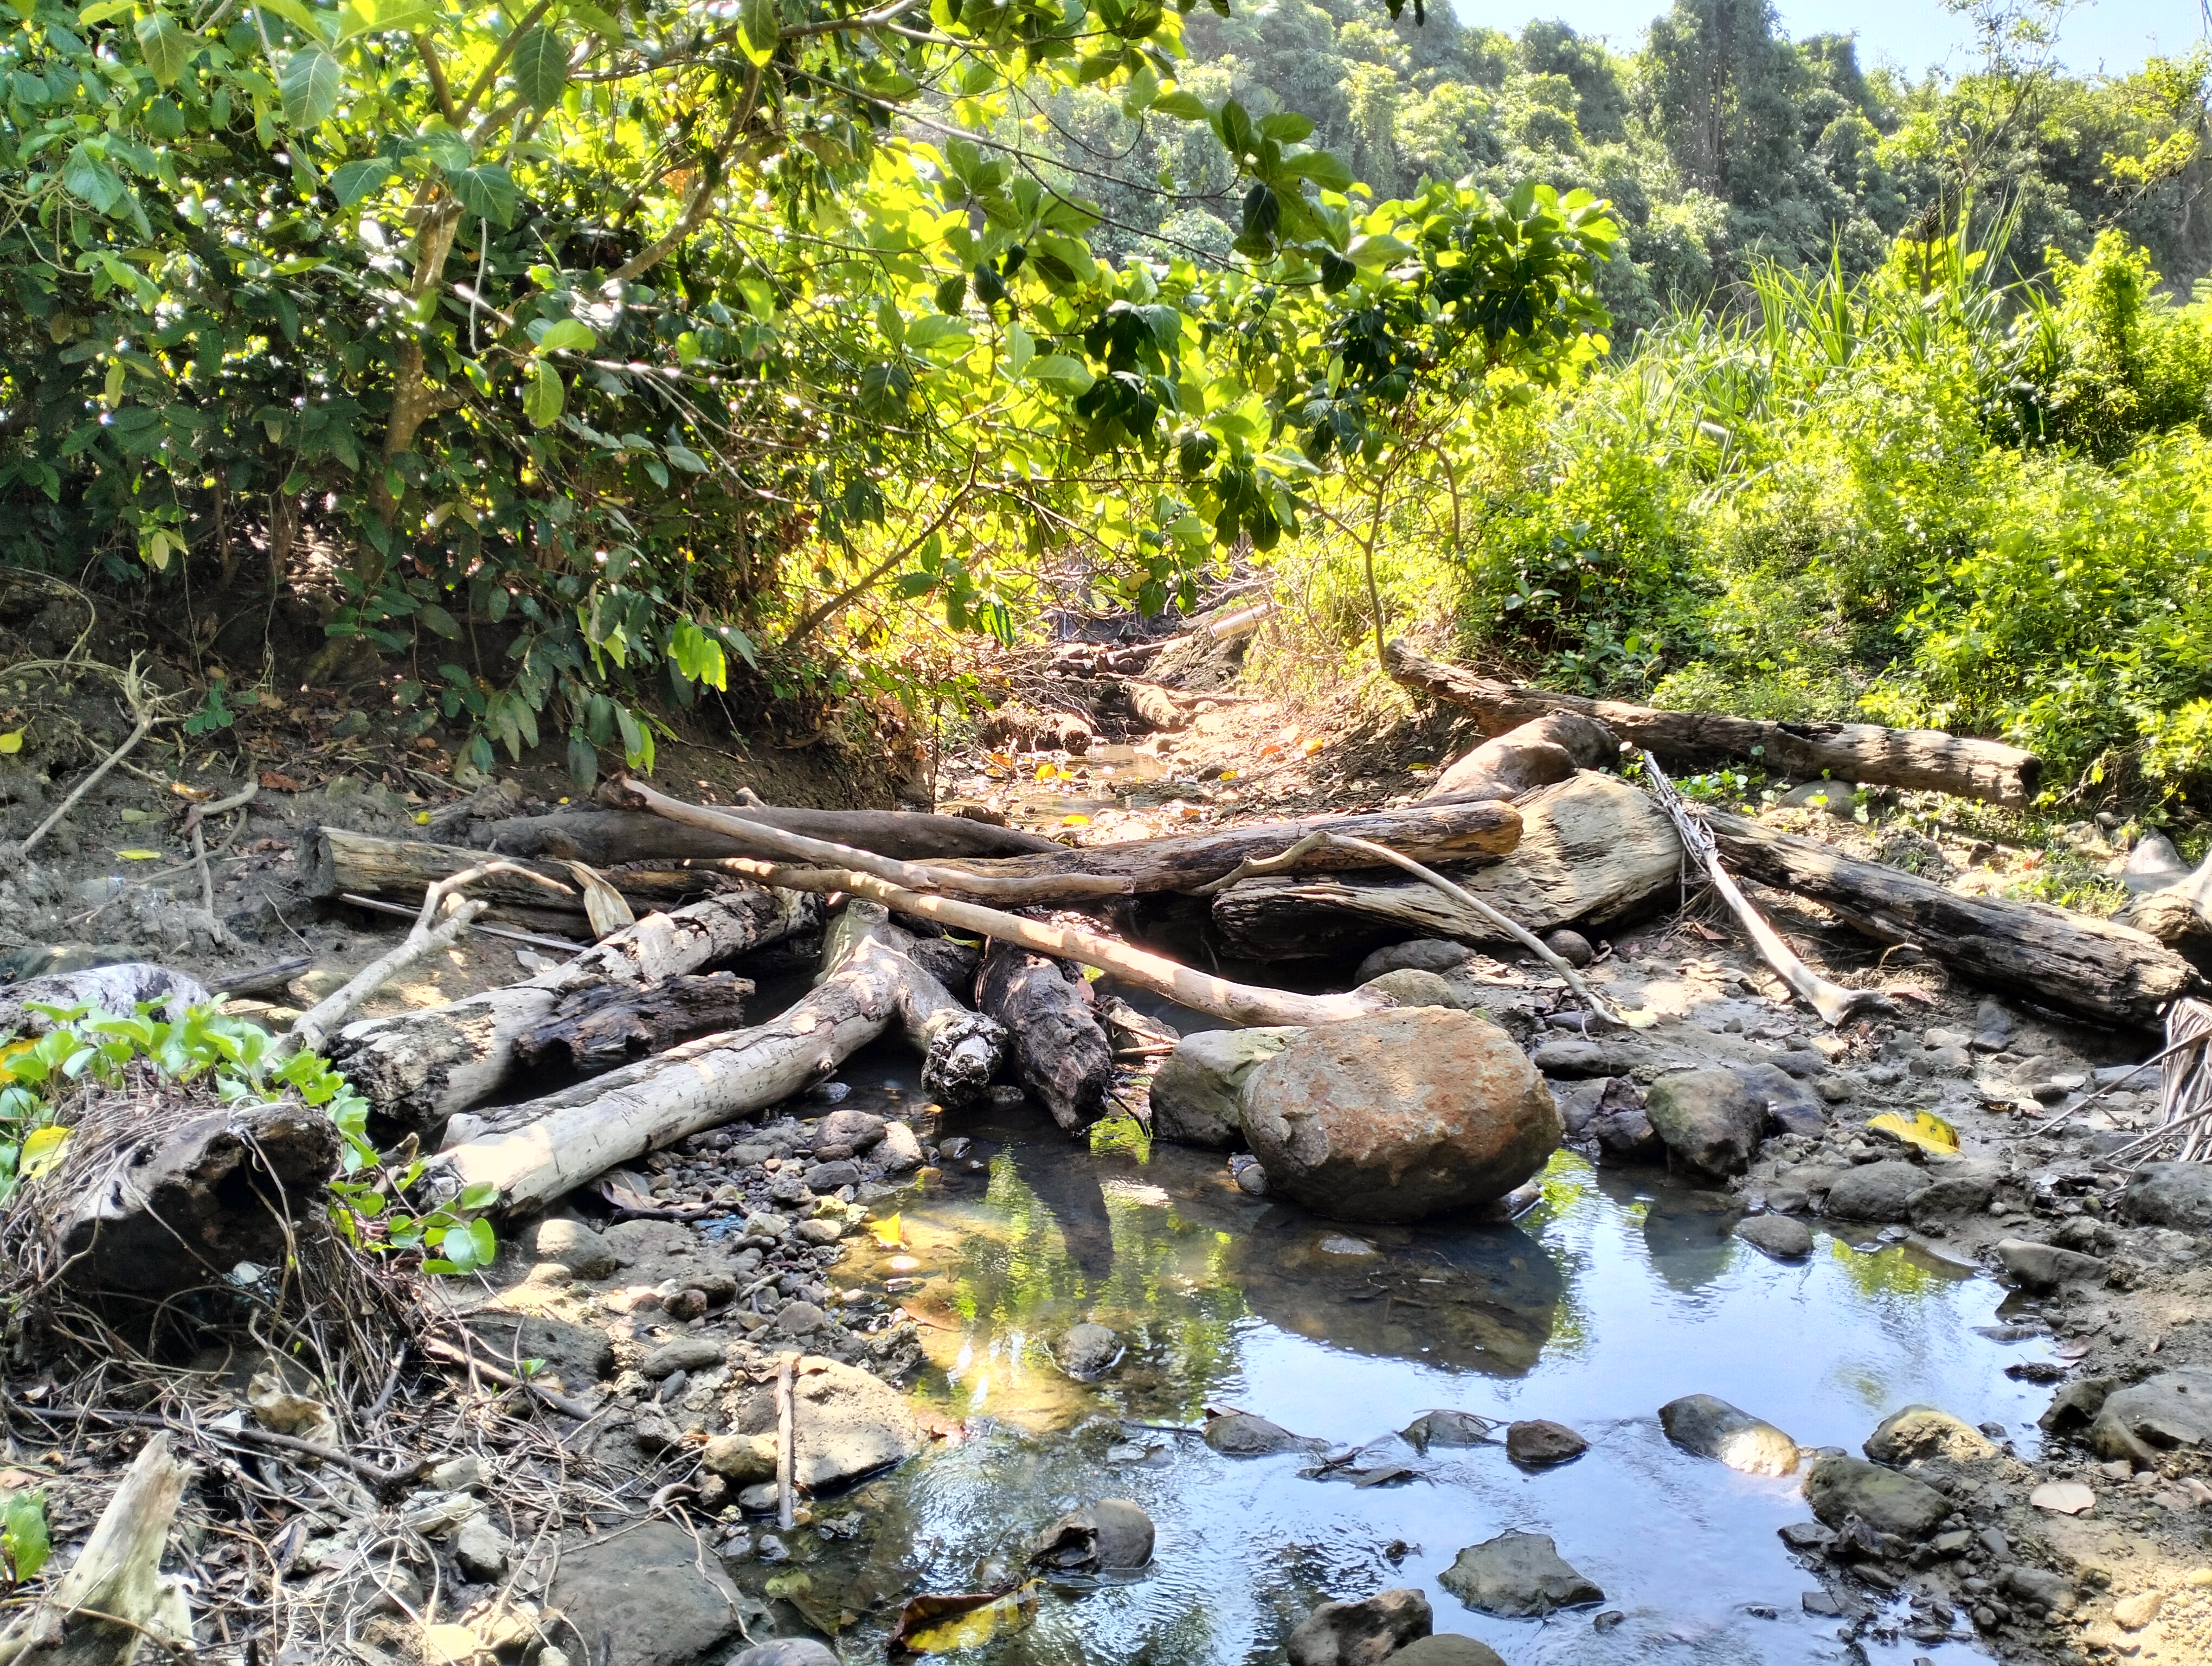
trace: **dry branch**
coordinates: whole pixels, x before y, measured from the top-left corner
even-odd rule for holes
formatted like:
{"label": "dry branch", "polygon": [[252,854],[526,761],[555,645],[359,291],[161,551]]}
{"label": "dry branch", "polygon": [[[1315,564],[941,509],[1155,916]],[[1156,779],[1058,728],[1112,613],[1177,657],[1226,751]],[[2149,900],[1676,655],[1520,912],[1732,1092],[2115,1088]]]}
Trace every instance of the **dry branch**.
{"label": "dry branch", "polygon": [[156,1435],[140,1450],[75,1561],[37,1602],[0,1634],[0,1666],[131,1666],[149,1638],[172,1657],[187,1656],[194,1646],[187,1580],[161,1575],[161,1563],[191,1470],[169,1451],[166,1436]]}
{"label": "dry branch", "polygon": [[[308,895],[323,900],[362,895],[418,905],[428,886],[484,864],[487,854],[478,848],[317,827],[303,835],[298,861]],[[554,917],[553,922],[574,930],[587,924],[586,903],[563,859],[533,863],[509,856],[474,886],[475,896],[489,905],[517,910],[526,920]],[[674,908],[712,895],[722,884],[712,867],[687,867],[678,857],[665,857],[653,865],[603,872],[602,876],[634,909]]]}
{"label": "dry branch", "polygon": [[[675,829],[653,816],[623,810],[585,810],[481,824],[476,836],[485,848],[515,856],[583,860],[599,867],[642,861],[677,861],[750,854],[750,849],[713,830]],[[761,806],[727,806],[722,812],[735,819],[810,837],[823,838],[899,860],[1012,855],[1054,849],[1051,840],[962,817],[885,811],[820,811]]]}

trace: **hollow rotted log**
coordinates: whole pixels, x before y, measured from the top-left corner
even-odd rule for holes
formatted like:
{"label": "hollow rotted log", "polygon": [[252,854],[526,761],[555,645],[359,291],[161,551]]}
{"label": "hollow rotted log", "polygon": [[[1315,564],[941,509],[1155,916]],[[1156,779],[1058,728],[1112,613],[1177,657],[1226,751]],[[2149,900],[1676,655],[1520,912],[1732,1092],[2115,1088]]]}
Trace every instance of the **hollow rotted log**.
{"label": "hollow rotted log", "polygon": [[1397,680],[1471,714],[1494,734],[1559,710],[1601,720],[1624,739],[1670,760],[1702,767],[1755,759],[1768,769],[1804,780],[1831,775],[1838,780],[1945,792],[2012,806],[2024,806],[2033,800],[2042,763],[2034,755],[2001,743],[1929,730],[1902,730],[1863,724],[1764,721],[1711,714],[1668,711],[1554,692],[1508,683],[1428,659],[1394,641],[1385,648],[1385,666]]}
{"label": "hollow rotted log", "polygon": [[1099,1017],[1090,984],[1077,967],[1007,943],[994,943],[987,952],[977,982],[977,1009],[1001,1023],[1011,1035],[1013,1060],[1020,1077],[1064,1130],[1074,1134],[1102,1116],[1113,1077],[1112,1046]]}
{"label": "hollow rotted log", "polygon": [[[485,848],[515,856],[580,860],[600,868],[634,862],[667,866],[745,853],[737,842],[709,830],[673,825],[661,818],[635,811],[589,809],[482,824],[477,835]],[[740,806],[719,807],[728,816],[811,837],[821,838],[901,860],[1013,855],[1056,849],[1054,842],[1036,835],[957,816],[881,811],[821,811]]]}
{"label": "hollow rotted log", "polygon": [[2112,1025],[2152,1028],[2166,1002],[2204,987],[2187,958],[2142,931],[2049,905],[1960,895],[1935,882],[1889,866],[1853,859],[1814,839],[1777,832],[1736,816],[1707,813],[1723,859],[1735,874],[1817,901],[1856,928],[1883,943],[1913,945],[1955,973],[2034,1003]]}
{"label": "hollow rotted log", "polygon": [[754,992],[753,982],[726,972],[678,976],[639,988],[602,984],[575,990],[562,998],[549,1018],[519,1037],[514,1046],[518,1061],[527,1067],[563,1067],[582,1071],[603,1071],[652,1055],[673,1043],[710,1031],[734,1028],[742,1024],[745,1003]]}

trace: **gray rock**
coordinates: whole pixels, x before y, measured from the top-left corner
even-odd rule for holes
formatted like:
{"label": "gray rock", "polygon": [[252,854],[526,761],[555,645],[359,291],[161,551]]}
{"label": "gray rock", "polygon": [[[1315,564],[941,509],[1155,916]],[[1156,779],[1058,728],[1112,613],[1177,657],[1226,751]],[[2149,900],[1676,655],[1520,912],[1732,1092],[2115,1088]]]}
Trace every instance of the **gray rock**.
{"label": "gray rock", "polygon": [[2039,1426],[2047,1433],[2062,1434],[2090,1428],[2115,1387],[2112,1380],[2105,1377],[2083,1377],[2069,1382],[2057,1390],[2051,1403],[2039,1420]]}
{"label": "gray rock", "polygon": [[1547,1468],[1572,1461],[1588,1450],[1589,1442],[1577,1432],[1565,1425],[1547,1420],[1533,1420],[1513,1422],[1507,1429],[1506,1447],[1510,1460],[1526,1468]]}
{"label": "gray rock", "polygon": [[1642,1107],[1631,1106],[1601,1110],[1589,1123],[1588,1133],[1598,1146],[1598,1161],[1604,1165],[1650,1165],[1664,1162],[1667,1148]]}
{"label": "gray rock", "polygon": [[1779,1260],[1802,1260],[1810,1255],[1814,1245],[1813,1231],[1803,1223],[1785,1214],[1770,1213],[1745,1217],[1734,1229],[1735,1235],[1765,1254]]}
{"label": "gray rock", "polygon": [[842,1187],[858,1185],[862,1177],[857,1164],[849,1159],[839,1159],[816,1164],[804,1171],[804,1182],[808,1189],[817,1194],[834,1192]]}
{"label": "gray rock", "polygon": [[1932,1534],[1952,1510],[1951,1501],[1942,1493],[1907,1474],[1832,1452],[1814,1460],[1805,1483],[1805,1495],[1816,1517],[1832,1528],[1840,1528],[1847,1517],[1855,1516],[1881,1531],[1917,1541]]}
{"label": "gray rock", "polygon": [[1065,1515],[1043,1531],[1033,1543],[1027,1559],[1031,1564],[1062,1571],[1090,1572],[1135,1571],[1151,1561],[1155,1541],[1154,1524],[1146,1512],[1132,1500],[1107,1499]]}
{"label": "gray rock", "polygon": [[891,1121],[886,1127],[883,1138],[875,1149],[875,1158],[889,1174],[908,1173],[922,1165],[925,1156],[919,1139],[908,1123]]}
{"label": "gray rock", "polygon": [[2191,871],[2168,837],[2154,832],[2140,840],[2129,854],[2121,873],[2122,883],[2132,892],[2139,895],[2167,888],[2189,877]]}
{"label": "gray rock", "polygon": [[1578,968],[1589,966],[1595,958],[1595,951],[1589,940],[1579,933],[1562,927],[1547,933],[1543,939],[1546,945],[1554,954],[1571,966]]}
{"label": "gray rock", "polygon": [[1910,1219],[1911,1197],[1930,1183],[1926,1170],[1908,1161],[1887,1159],[1854,1167],[1837,1177],[1829,1189],[1826,1211],[1830,1216],[1848,1220],[1899,1224]]}
{"label": "gray rock", "polygon": [[787,1638],[773,1639],[745,1649],[728,1661],[726,1666],[842,1666],[836,1654],[825,1645],[814,1639]]}
{"label": "gray rock", "polygon": [[1177,1143],[1219,1148],[1240,1142],[1243,1135],[1239,1097],[1250,1073],[1303,1032],[1297,1027],[1262,1027],[1241,1030],[1200,1031],[1184,1035],[1162,1065],[1151,1088],[1153,1137]]}
{"label": "gray rock", "polygon": [[586,1639],[608,1635],[619,1639],[614,1659],[623,1666],[692,1666],[700,1657],[736,1634],[740,1626],[740,1593],[711,1556],[702,1556],[691,1533],[657,1519],[604,1541],[566,1547],[547,1599]]}
{"label": "gray rock", "polygon": [[1939,1170],[1932,1172],[1925,1186],[1908,1198],[1909,1219],[1917,1226],[1984,1213],[1995,1193],[1995,1177],[1974,1173],[1954,1173]]}
{"label": "gray rock", "polygon": [[1541,1079],[1503,1030],[1478,1016],[1433,1007],[1401,1009],[1306,1030],[1248,1078],[1241,1100],[1245,1138],[1266,1170],[1271,1189],[1328,1217],[1353,1220],[1406,1221],[1480,1205],[1506,1195],[1540,1170],[1562,1138],[1559,1116]]}
{"label": "gray rock", "polygon": [[1829,1073],[1830,1063],[1823,1055],[1809,1048],[1796,1048],[1784,1050],[1774,1057],[1773,1065],[1790,1076],[1803,1081],[1817,1081]]}
{"label": "gray rock", "polygon": [[838,1109],[822,1119],[814,1130],[814,1146],[842,1146],[855,1152],[867,1149],[884,1138],[889,1125],[885,1118],[855,1109]]}
{"label": "gray rock", "polygon": [[1428,1006],[1460,1010],[1479,1007],[1473,988],[1441,974],[1411,969],[1401,969],[1374,978],[1358,987],[1364,991],[1389,997],[1396,1006],[1407,1008]]}
{"label": "gray rock", "polygon": [[2050,1244],[2017,1239],[2005,1239],[1997,1243],[1995,1252],[2005,1270],[2020,1286],[2033,1291],[2047,1291],[2077,1281],[2101,1281],[2108,1271],[2107,1263],[2099,1258]]}
{"label": "gray rock", "polygon": [[1654,1081],[1646,1096],[1645,1116],[1679,1165],[1703,1177],[1723,1178],[1745,1172],[1764,1133],[1767,1119],[1765,1104],[1735,1072],[1723,1068],[1702,1068],[1672,1073]]}
{"label": "gray rock", "polygon": [[1481,957],[1463,945],[1443,939],[1417,939],[1375,950],[1362,961],[1353,977],[1354,985],[1367,983],[1374,978],[1395,970],[1410,969],[1442,974],[1460,969]]}
{"label": "gray rock", "polygon": [[649,1379],[659,1380],[680,1371],[688,1372],[712,1368],[725,1362],[724,1346],[720,1341],[703,1337],[685,1337],[673,1341],[651,1351],[640,1363],[639,1371]]}
{"label": "gray rock", "polygon": [[1770,1122],[1779,1132],[1818,1137],[1826,1130],[1828,1118],[1821,1097],[1778,1064],[1747,1063],[1728,1067],[1765,1105]]}
{"label": "gray rock", "polygon": [[817,1305],[802,1301],[793,1301],[786,1304],[776,1315],[775,1322],[778,1329],[789,1335],[804,1336],[820,1329],[826,1322],[826,1316]]}
{"label": "gray rock", "polygon": [[1978,1430],[1948,1414],[1928,1406],[1914,1405],[1902,1408],[1884,1420],[1863,1446],[1868,1458],[1880,1463],[1901,1467],[1920,1459],[1941,1458],[1956,1462],[1970,1462],[1994,1456],[1996,1448]]}
{"label": "gray rock", "polygon": [[1436,1409],[1424,1412],[1401,1432],[1403,1438],[1424,1453],[1430,1446],[1465,1447],[1483,1444],[1490,1438],[1497,1426],[1493,1422],[1472,1414],[1453,1409]]}
{"label": "gray rock", "polygon": [[1546,1040],[1536,1046],[1530,1056],[1533,1063],[1545,1076],[1573,1079],[1628,1075],[1636,1060],[1626,1048],[1583,1037],[1564,1037]]}
{"label": "gray rock", "polygon": [[1998,1582],[2008,1595],[2020,1602],[2039,1604],[2052,1614],[2063,1614],[2071,1608],[2075,1600],[2074,1586],[2062,1576],[2049,1570],[2021,1565],[2012,1565],[1999,1571]]}
{"label": "gray rock", "polygon": [[2136,1223],[2194,1231],[2212,1231],[2212,1164],[2162,1162],[2145,1164],[2130,1177],[2121,1199],[2122,1213]]}
{"label": "gray rock", "polygon": [[[795,1482],[811,1491],[847,1481],[906,1459],[921,1448],[921,1436],[916,1415],[903,1395],[867,1372],[823,1357],[807,1355],[799,1360],[794,1387]],[[757,1388],[735,1407],[732,1433],[775,1435],[777,1426],[773,1383]]]}
{"label": "gray rock", "polygon": [[2003,1051],[2010,1043],[2016,1029],[2012,1016],[2002,1004],[1993,1000],[1984,1000],[1978,1009],[1974,1033],[1970,1046],[1972,1051],[1987,1054]]}
{"label": "gray rock", "polygon": [[1698,1395],[1681,1397],[1663,1406],[1658,1414],[1663,1430],[1672,1443],[1692,1454],[1711,1458],[1742,1473],[1778,1476],[1796,1472],[1799,1456],[1797,1443],[1784,1431],[1712,1395]]}
{"label": "gray rock", "polygon": [[1387,1590],[1359,1602],[1334,1602],[1322,1604],[1293,1631],[1285,1645],[1289,1666],[1379,1666],[1386,1658],[1398,1659],[1403,1645],[1431,1634],[1434,1617],[1424,1591],[1409,1588]]}
{"label": "gray rock", "polygon": [[1224,1455],[1235,1456],[1267,1456],[1291,1450],[1310,1450],[1323,1447],[1327,1444],[1316,1438],[1299,1437],[1267,1420],[1250,1414],[1232,1412],[1213,1416],[1205,1426],[1203,1437],[1208,1445]]}
{"label": "gray rock", "polygon": [[817,1217],[799,1222],[793,1229],[793,1235],[804,1243],[823,1247],[838,1243],[844,1235],[844,1224],[841,1218]]}
{"label": "gray rock", "polygon": [[1507,1666],[1503,1658],[1486,1644],[1457,1633],[1434,1633],[1413,1641],[1388,1657],[1392,1666]]}
{"label": "gray rock", "polygon": [[1602,1602],[1603,1591],[1558,1555],[1553,1541],[1547,1535],[1512,1531],[1461,1550],[1452,1566],[1438,1576],[1439,1583],[1472,1608],[1507,1617],[1525,1617]]}
{"label": "gray rock", "polygon": [[2160,1374],[2134,1386],[2117,1389],[2106,1397],[2091,1428],[2090,1441],[2100,1457],[2148,1465],[2157,1462],[2162,1454],[2180,1450],[2203,1451],[2212,1448],[2212,1370],[2190,1369]]}
{"label": "gray rock", "polygon": [[540,1221],[531,1235],[530,1250],[536,1260],[559,1263],[568,1268],[578,1279],[599,1280],[613,1276],[619,1264],[613,1249],[596,1232],[579,1220],[554,1216]]}
{"label": "gray rock", "polygon": [[470,1517],[456,1531],[452,1541],[452,1550],[462,1573],[471,1581],[481,1584],[495,1583],[506,1574],[512,1550],[512,1543],[487,1515],[480,1514]]}
{"label": "gray rock", "polygon": [[1778,802],[1784,806],[1822,811],[1839,819],[1850,820],[1855,818],[1856,800],[1854,789],[1850,784],[1830,780],[1823,780],[1801,784],[1783,795]]}
{"label": "gray rock", "polygon": [[549,1373],[571,1391],[612,1377],[615,1371],[614,1348],[610,1338],[599,1329],[536,1315],[492,1312],[472,1315],[464,1322],[483,1341],[487,1356],[495,1359],[543,1359]]}
{"label": "gray rock", "polygon": [[1068,1376],[1084,1383],[1096,1380],[1111,1368],[1122,1353],[1122,1345],[1114,1332],[1105,1326],[1085,1322],[1073,1326],[1059,1338],[1053,1349],[1055,1360]]}

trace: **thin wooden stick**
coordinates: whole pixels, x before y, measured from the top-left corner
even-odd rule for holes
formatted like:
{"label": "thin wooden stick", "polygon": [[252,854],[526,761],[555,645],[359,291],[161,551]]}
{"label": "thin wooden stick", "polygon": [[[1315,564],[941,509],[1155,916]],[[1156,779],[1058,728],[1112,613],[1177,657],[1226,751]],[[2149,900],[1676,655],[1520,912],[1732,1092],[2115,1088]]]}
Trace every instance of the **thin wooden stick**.
{"label": "thin wooden stick", "polygon": [[795,1523],[795,1371],[798,1355],[787,1351],[779,1357],[776,1401],[778,1427],[777,1463],[778,1520],[780,1529],[789,1532]]}
{"label": "thin wooden stick", "polygon": [[147,694],[135,654],[124,677],[123,692],[136,720],[131,733],[84,777],[55,809],[23,840],[18,853],[27,854],[126,755],[133,750],[161,723],[179,721],[176,717],[162,714],[152,697]]}

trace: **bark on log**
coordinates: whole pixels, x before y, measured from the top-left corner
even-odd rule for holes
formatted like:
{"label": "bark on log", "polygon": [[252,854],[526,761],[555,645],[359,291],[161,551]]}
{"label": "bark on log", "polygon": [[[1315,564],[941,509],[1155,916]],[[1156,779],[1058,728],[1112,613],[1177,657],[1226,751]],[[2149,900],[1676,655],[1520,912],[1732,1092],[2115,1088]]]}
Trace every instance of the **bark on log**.
{"label": "bark on log", "polygon": [[1739,875],[1815,900],[1863,933],[1884,943],[1911,943],[1952,970],[1984,985],[2092,1019],[2139,1028],[2154,1027],[2165,1004],[2203,987],[2187,959],[2139,930],[2043,904],[1960,896],[1932,881],[1891,867],[1852,859],[1813,839],[1778,833],[1737,817],[1714,813],[1706,815],[1728,866]]}
{"label": "bark on log", "polygon": [[[1539,935],[1562,926],[1581,924],[1601,929],[1620,924],[1674,892],[1682,854],[1679,839],[1662,810],[1642,792],[1617,776],[1586,772],[1535,793],[1518,806],[1522,824],[1520,845],[1503,862],[1457,878],[1466,888]],[[1491,925],[1468,915],[1433,888],[1417,881],[1348,876],[1247,879],[1214,898],[1210,923],[1222,952],[1257,960],[1334,958],[1416,937],[1442,937],[1489,948],[1509,941]]]}
{"label": "bark on log", "polygon": [[[161,1574],[161,1563],[191,1470],[170,1452],[167,1434],[155,1434],[142,1447],[76,1560],[38,1600],[0,1633],[0,1666],[129,1666],[159,1654],[165,1659],[185,1660],[195,1645],[186,1578]],[[161,1646],[149,1651],[143,1647],[150,1636]]]}
{"label": "bark on log", "polygon": [[1432,802],[1479,798],[1514,797],[1568,779],[1579,769],[1599,769],[1619,763],[1619,739],[1601,721],[1571,712],[1554,712],[1486,740],[1449,768],[1422,799]]}
{"label": "bark on log", "polygon": [[[1061,751],[1078,755],[1085,754],[1099,739],[1090,719],[1080,714],[1055,709],[1040,710],[1011,701],[988,712],[977,722],[975,733],[983,745],[1019,751]],[[840,842],[854,843],[851,839],[840,839]]]}
{"label": "bark on log", "polygon": [[1078,1133],[1103,1116],[1113,1078],[1113,1049],[1096,1009],[1091,985],[1074,966],[1006,943],[992,944],[977,980],[977,1007],[1008,1030],[1018,1073],[1065,1132]]}
{"label": "bark on log", "polygon": [[753,982],[726,971],[702,975],[682,975],[640,988],[604,983],[563,996],[550,1016],[518,1038],[515,1055],[525,1067],[555,1067],[592,1072],[604,1071],[653,1055],[678,1042],[711,1031],[735,1028],[743,1023],[744,1005],[756,990]]}
{"label": "bark on log", "polygon": [[592,988],[639,989],[814,930],[822,917],[818,898],[748,885],[669,914],[652,914],[572,959],[532,978],[441,1006],[355,1023],[340,1032],[331,1049],[333,1059],[385,1122],[434,1146],[451,1115],[482,1102],[498,1090],[515,1067],[518,1040],[550,1018],[565,998]]}
{"label": "bark on log", "polygon": [[1463,668],[1433,661],[1395,641],[1385,648],[1385,666],[1397,680],[1472,714],[1493,734],[1558,710],[1575,713],[1602,721],[1621,738],[1669,760],[1702,766],[1755,757],[1769,769],[1807,780],[1828,773],[1839,780],[1945,792],[2015,807],[2027,805],[2034,797],[2042,763],[2035,756],[2001,743],[1928,730],[1900,730],[1862,724],[1769,722],[1708,714],[1668,711],[1548,691],[1486,678]]}
{"label": "bark on log", "polygon": [[0,1035],[43,1035],[52,1025],[44,1015],[29,1010],[33,1005],[91,1008],[117,1016],[130,1016],[137,1003],[173,999],[187,1005],[204,1005],[212,997],[196,979],[159,964],[140,962],[127,962],[27,979],[9,987],[0,999]]}
{"label": "bark on log", "polygon": [[924,1087],[949,1104],[981,1089],[995,1069],[1005,1042],[1002,1029],[962,1006],[905,952],[908,934],[890,924],[885,909],[859,901],[848,903],[832,927],[824,952],[825,973],[812,990],[776,1019],[752,1028],[705,1037],[574,1088],[475,1117],[468,1138],[445,1148],[436,1164],[443,1183],[457,1189],[483,1181],[497,1187],[513,1212],[534,1210],[618,1164],[780,1102],[833,1072],[842,1060],[896,1021],[925,1054]]}
{"label": "bark on log", "polygon": [[[671,824],[659,817],[629,810],[586,810],[484,823],[477,835],[486,848],[517,856],[580,860],[599,868],[635,861],[663,864],[746,854],[738,842],[720,834]],[[1013,855],[1058,848],[1054,842],[1040,836],[957,816],[878,811],[837,812],[749,806],[717,806],[730,817],[902,860]]]}
{"label": "bark on log", "polygon": [[[483,863],[488,853],[482,849],[315,826],[303,835],[297,863],[308,896],[328,900],[346,892],[419,903],[428,885]],[[470,886],[471,896],[493,904],[500,912],[581,928],[586,919],[583,886],[558,860],[523,861],[509,854],[506,860],[567,887],[568,896],[546,890],[518,873],[491,873]],[[677,908],[728,889],[729,880],[709,865],[687,868],[676,858],[665,857],[654,864],[597,870],[636,910]]]}

